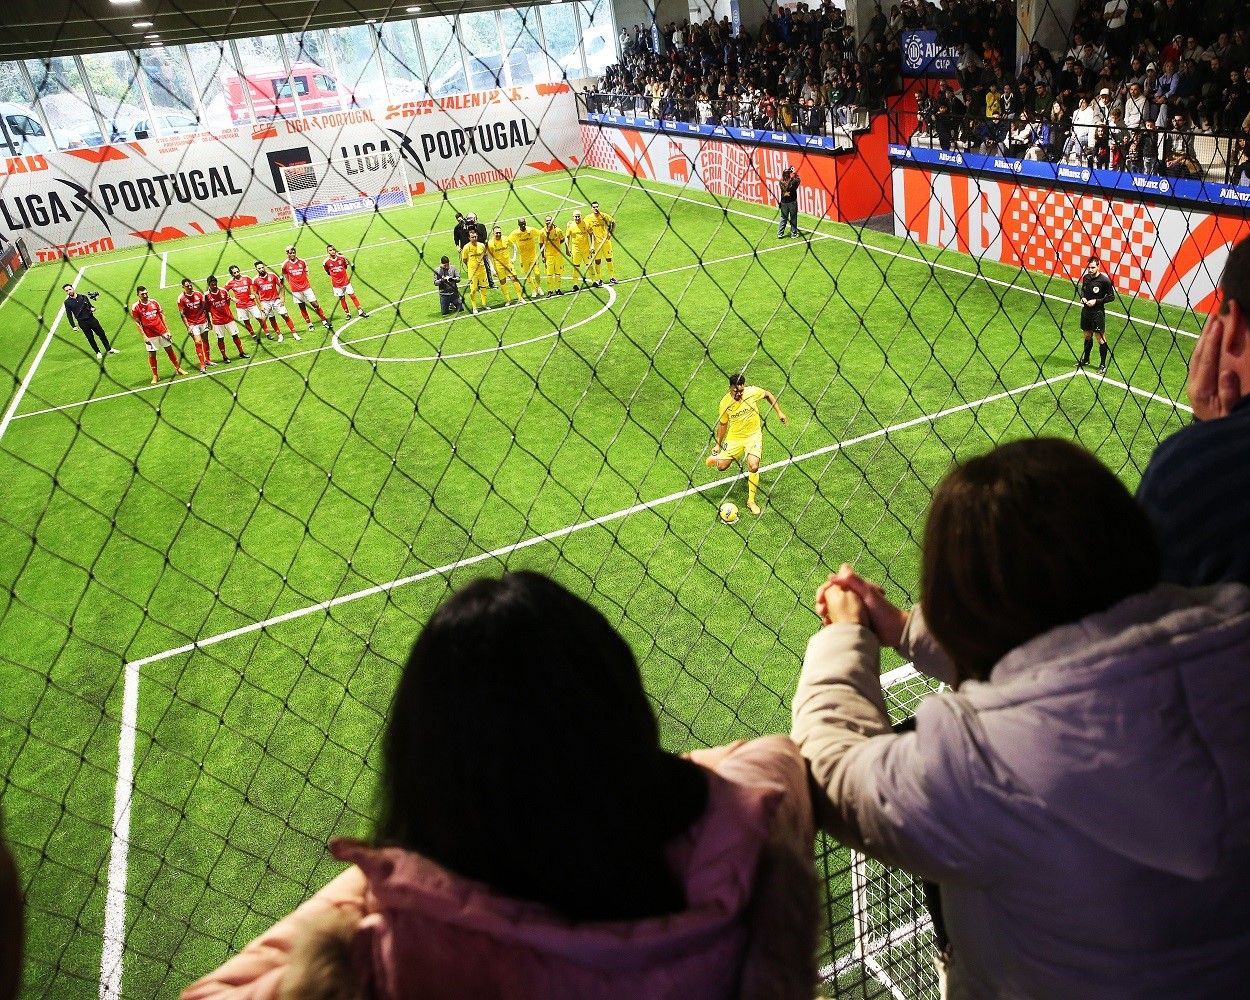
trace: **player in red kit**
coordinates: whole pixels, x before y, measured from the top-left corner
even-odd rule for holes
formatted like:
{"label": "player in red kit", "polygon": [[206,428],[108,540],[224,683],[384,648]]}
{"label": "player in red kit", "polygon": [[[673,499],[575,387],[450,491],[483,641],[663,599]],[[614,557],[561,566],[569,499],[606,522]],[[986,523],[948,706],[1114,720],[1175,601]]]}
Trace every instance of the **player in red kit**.
{"label": "player in red kit", "polygon": [[236,347],[239,359],[245,359],[250,356],[244,351],[233,312],[229,292],[219,286],[217,276],[208,276],[207,281],[208,290],[204,293],[204,299],[208,308],[210,323],[218,345],[222,360],[229,363],[225,345],[225,337],[230,334]]}
{"label": "player in red kit", "polygon": [[283,342],[284,336],[279,329],[277,319],[279,315],[284,319],[288,330],[296,341],[302,340],[294,327],[283,301],[283,280],[281,276],[268,270],[263,262],[255,261],[257,275],[253,282],[259,301],[259,306],[262,316],[262,329],[266,318],[270,321],[279,343]]}
{"label": "player in red kit", "polygon": [[331,324],[321,307],[311,286],[309,278],[307,262],[298,257],[295,246],[288,246],[285,252],[287,258],[282,265],[282,273],[292,297],[299,307],[302,318],[308,325],[308,333],[313,333],[307,306],[312,306],[328,332],[332,329]]}
{"label": "player in red kit", "polygon": [[193,340],[201,373],[206,373],[208,367],[212,364],[210,344],[208,338],[210,327],[207,304],[202,293],[195,289],[193,282],[188,278],[184,278],[181,283],[183,291],[177,302],[177,308]]}
{"label": "player in red kit", "polygon": [[160,304],[150,298],[146,286],[138,286],[137,291],[139,299],[130,309],[130,313],[143,336],[152,373],[152,385],[159,381],[156,353],[158,347],[163,347],[177,375],[185,375],[178,358],[172,348],[172,343]]}
{"label": "player in red kit", "polygon": [[[265,329],[263,317],[257,302],[253,279],[243,273],[237,265],[231,265],[228,270],[231,278],[224,287],[233,295],[238,315],[249,335],[258,339],[260,335],[271,337]],[[256,333],[252,328],[251,322],[254,318],[258,322],[260,334]]]}
{"label": "player in red kit", "polygon": [[327,245],[327,257],[323,266],[331,281],[333,291],[338,301],[342,303],[344,313],[350,317],[350,310],[347,299],[350,298],[357,308],[359,317],[364,318],[367,314],[362,308],[350,279],[351,263],[347,258],[339,253],[333,245]]}

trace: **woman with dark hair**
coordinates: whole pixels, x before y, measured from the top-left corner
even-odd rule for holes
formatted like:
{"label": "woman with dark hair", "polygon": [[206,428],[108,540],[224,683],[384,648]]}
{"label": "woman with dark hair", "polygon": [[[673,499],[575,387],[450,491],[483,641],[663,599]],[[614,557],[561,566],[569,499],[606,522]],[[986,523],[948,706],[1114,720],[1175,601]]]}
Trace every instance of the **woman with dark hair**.
{"label": "woman with dark hair", "polygon": [[597,610],[541,574],[519,572],[469,583],[437,609],[415,644],[396,693],[382,745],[380,816],[373,844],[336,840],[331,852],[354,866],[234,959],[184,992],[185,998],[474,997],[812,997],[814,988],[815,880],[812,863],[814,834],[804,763],[789,738],[777,736],[680,757],[661,750],[657,725],[630,647]]}
{"label": "woman with dark hair", "polygon": [[[846,565],[817,590],[816,609],[824,625],[809,644],[793,707],[793,735],[812,768],[819,825],[849,845],[940,885],[951,997],[1204,997],[1240,995],[1250,957],[1250,765],[1250,590],[1236,583],[1197,590],[1159,584],[1159,550],[1145,514],[1110,470],[1068,441],[1037,439],[1012,443],[958,465],[935,491],[923,540],[920,605],[905,613]],[[921,702],[912,732],[892,732],[878,678],[881,645],[893,646],[919,669],[954,686]],[[1095,516],[1101,529],[1091,545],[1087,526]]]}

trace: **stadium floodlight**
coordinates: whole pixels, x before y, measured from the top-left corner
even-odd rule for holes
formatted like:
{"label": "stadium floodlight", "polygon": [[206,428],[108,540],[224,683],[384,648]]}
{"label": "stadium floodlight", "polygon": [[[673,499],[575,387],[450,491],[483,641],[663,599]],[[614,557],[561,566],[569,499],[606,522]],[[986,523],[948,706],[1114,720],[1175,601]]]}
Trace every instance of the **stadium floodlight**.
{"label": "stadium floodlight", "polygon": [[286,197],[290,206],[292,223],[298,227],[309,221],[337,218],[363,212],[376,212],[387,208],[412,205],[411,192],[403,159],[395,150],[386,150],[322,162],[286,166],[280,169]]}

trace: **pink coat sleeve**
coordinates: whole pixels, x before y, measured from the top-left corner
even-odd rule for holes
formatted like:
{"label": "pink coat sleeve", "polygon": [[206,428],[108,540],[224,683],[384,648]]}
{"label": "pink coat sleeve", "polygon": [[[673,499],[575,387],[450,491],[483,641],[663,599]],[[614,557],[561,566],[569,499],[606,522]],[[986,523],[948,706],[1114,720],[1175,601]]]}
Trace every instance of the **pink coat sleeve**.
{"label": "pink coat sleeve", "polygon": [[294,945],[304,928],[335,910],[364,916],[366,908],[366,881],[362,871],[354,865],[342,873],[294,911],[247,945],[243,950],[218,968],[186,988],[181,995],[183,1000],[272,1000],[276,997]]}

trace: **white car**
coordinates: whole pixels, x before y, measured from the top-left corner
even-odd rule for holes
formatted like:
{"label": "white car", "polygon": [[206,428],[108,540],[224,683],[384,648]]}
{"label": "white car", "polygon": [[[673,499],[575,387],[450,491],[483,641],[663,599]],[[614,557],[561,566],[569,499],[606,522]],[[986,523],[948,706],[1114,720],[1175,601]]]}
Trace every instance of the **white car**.
{"label": "white car", "polygon": [[78,147],[85,145],[82,136],[72,130],[61,128],[53,130],[52,135],[23,105],[7,102],[0,102],[0,151],[5,155],[17,156]]}
{"label": "white car", "polygon": [[137,140],[190,133],[199,131],[201,126],[198,120],[188,112],[177,110],[155,110],[151,118],[141,118],[136,120],[131,131],[132,137]]}

